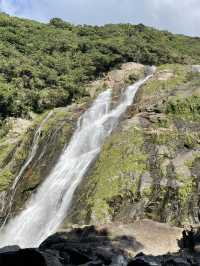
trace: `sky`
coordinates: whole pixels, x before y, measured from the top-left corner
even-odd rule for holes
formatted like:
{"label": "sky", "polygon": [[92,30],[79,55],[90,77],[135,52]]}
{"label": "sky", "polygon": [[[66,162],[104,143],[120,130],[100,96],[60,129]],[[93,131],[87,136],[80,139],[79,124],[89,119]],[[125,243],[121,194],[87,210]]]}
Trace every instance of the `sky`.
{"label": "sky", "polygon": [[141,23],[161,29],[170,31],[176,33],[184,34],[194,36],[200,36],[200,0],[0,0],[0,11],[5,12],[11,15],[28,18],[44,22],[48,22],[52,17],[59,17],[66,21],[76,24],[85,24],[100,25],[110,23],[127,23],[137,24]]}

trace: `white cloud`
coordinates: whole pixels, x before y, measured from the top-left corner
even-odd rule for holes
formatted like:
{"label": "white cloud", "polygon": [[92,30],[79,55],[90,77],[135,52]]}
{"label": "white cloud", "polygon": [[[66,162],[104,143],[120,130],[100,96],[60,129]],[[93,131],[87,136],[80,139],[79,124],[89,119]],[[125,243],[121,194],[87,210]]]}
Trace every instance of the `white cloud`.
{"label": "white cloud", "polygon": [[16,9],[15,5],[12,3],[8,1],[3,0],[1,1],[0,2],[0,9],[5,12],[13,14],[14,12],[15,14]]}
{"label": "white cloud", "polygon": [[199,29],[200,21],[200,1],[198,0],[176,0],[176,2],[172,0],[162,0],[162,1],[162,5],[159,0],[155,0],[151,1],[154,2],[154,7],[156,11],[156,17],[154,23],[162,28],[167,28],[172,31],[180,33],[183,33],[191,35],[200,35],[200,27]]}
{"label": "white cloud", "polygon": [[200,0],[0,0],[0,8],[1,10],[10,14],[34,19],[42,21],[47,21],[53,17],[60,17],[65,20],[78,24],[99,24],[124,22],[137,23],[141,23],[168,30],[174,32],[192,35],[200,35],[200,9]]}

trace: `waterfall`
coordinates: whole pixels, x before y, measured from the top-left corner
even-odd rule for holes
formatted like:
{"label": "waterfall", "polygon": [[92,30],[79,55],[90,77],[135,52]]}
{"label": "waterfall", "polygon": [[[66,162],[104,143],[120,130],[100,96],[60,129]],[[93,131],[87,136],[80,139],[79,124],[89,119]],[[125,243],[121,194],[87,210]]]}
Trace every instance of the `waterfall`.
{"label": "waterfall", "polygon": [[152,74],[137,82],[133,85],[128,87],[124,92],[119,103],[114,109],[110,109],[112,90],[107,90],[100,94],[93,104],[80,118],[77,124],[77,128],[69,144],[61,155],[57,163],[47,178],[28,202],[25,209],[17,216],[10,221],[5,227],[0,236],[1,241],[0,246],[13,245],[18,245],[22,247],[36,247],[51,234],[55,233],[58,228],[61,224],[66,216],[70,206],[74,192],[92,163],[100,152],[101,147],[106,137],[108,137],[117,125],[120,117],[126,110],[128,106],[132,104],[134,97],[139,87],[145,83],[152,75]]}

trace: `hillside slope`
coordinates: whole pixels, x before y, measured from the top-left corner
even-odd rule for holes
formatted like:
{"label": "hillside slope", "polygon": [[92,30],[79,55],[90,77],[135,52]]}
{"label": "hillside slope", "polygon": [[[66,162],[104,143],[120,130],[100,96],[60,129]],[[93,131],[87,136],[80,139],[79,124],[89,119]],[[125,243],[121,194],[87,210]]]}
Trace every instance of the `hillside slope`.
{"label": "hillside slope", "polygon": [[38,113],[56,107],[62,107],[73,102],[73,101],[86,95],[85,86],[88,82],[97,78],[113,68],[117,67],[122,63],[134,61],[148,65],[159,65],[167,63],[196,64],[200,63],[200,39],[188,37],[180,35],[174,35],[168,32],[159,31],[141,24],[135,26],[130,24],[106,25],[101,27],[95,26],[75,26],[56,18],[51,20],[49,24],[44,24],[33,21],[11,17],[0,12],[0,117],[5,118],[10,116],[19,117],[30,117],[30,111]]}

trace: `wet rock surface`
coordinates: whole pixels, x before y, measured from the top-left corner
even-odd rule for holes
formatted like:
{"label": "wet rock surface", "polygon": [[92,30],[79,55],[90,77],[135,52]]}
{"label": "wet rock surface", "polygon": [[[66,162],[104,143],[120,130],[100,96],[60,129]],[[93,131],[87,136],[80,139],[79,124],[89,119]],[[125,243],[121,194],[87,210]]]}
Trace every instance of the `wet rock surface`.
{"label": "wet rock surface", "polygon": [[75,193],[71,209],[66,218],[66,223],[98,224],[113,222],[131,223],[139,219],[148,219],[177,226],[199,223],[200,219],[199,208],[199,185],[200,153],[200,114],[199,110],[200,98],[200,76],[198,71],[192,71],[192,66],[174,65],[159,66],[153,77],[138,91],[134,102],[127,111],[118,127],[106,141],[95,164],[90,170]]}
{"label": "wet rock surface", "polygon": [[141,244],[131,237],[125,236],[111,240],[108,236],[106,231],[97,231],[94,225],[82,228],[77,228],[67,232],[58,233],[50,237],[46,240],[37,248],[21,249],[16,246],[6,247],[0,250],[0,265],[7,266],[14,266],[18,265],[23,266],[62,266],[83,265],[87,266],[98,265],[123,266],[137,266],[141,265],[152,266],[196,266],[200,265],[200,254],[195,251],[195,246],[199,243],[200,239],[199,230],[184,231],[183,236],[180,242],[181,249],[178,253],[157,256],[147,255],[140,253],[134,257],[127,253],[126,250],[120,247],[119,243],[124,242],[128,245],[132,246],[134,241],[135,250],[140,247]]}

